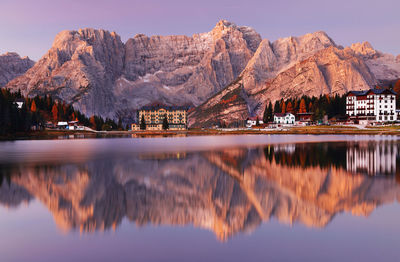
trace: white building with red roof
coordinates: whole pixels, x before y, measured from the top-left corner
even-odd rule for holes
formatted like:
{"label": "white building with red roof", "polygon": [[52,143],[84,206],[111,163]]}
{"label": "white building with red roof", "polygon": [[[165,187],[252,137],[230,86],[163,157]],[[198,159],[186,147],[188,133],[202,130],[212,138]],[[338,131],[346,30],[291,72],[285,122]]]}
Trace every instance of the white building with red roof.
{"label": "white building with red roof", "polygon": [[352,91],[348,92],[346,99],[346,115],[350,117],[351,120],[355,120],[365,122],[371,121],[372,122],[388,122],[397,120],[396,107],[396,94],[393,90],[387,89],[377,89],[372,89],[361,91]]}
{"label": "white building with red roof", "polygon": [[291,125],[295,124],[295,115],[291,113],[275,113],[274,116],[274,123],[277,124],[282,124]]}

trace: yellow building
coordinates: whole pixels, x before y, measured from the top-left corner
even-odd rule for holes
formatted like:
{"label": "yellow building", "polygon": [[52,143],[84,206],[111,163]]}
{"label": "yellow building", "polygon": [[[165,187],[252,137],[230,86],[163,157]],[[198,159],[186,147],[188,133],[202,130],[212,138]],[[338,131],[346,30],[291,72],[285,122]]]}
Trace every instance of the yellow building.
{"label": "yellow building", "polygon": [[187,112],[188,108],[181,106],[168,106],[160,104],[152,104],[154,105],[145,106],[141,108],[138,112],[138,123],[139,127],[142,120],[143,115],[146,125],[146,130],[163,130],[163,122],[165,117],[167,117],[168,125],[169,130],[187,130]]}
{"label": "yellow building", "polygon": [[131,124],[131,129],[132,131],[136,131],[140,130],[140,125],[135,123]]}

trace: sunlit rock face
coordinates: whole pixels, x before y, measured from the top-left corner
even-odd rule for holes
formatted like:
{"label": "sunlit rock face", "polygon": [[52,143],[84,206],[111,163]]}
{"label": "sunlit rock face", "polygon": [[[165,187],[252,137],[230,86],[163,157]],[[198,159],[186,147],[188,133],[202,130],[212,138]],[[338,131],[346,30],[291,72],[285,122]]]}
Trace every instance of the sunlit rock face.
{"label": "sunlit rock face", "polygon": [[[298,52],[292,61],[290,57],[291,52],[278,56],[274,56],[274,52],[269,43],[261,44],[259,49],[240,76],[238,80],[197,108],[189,116],[190,125],[194,127],[203,126],[209,126],[213,123],[224,122],[229,124],[235,121],[239,115],[243,119],[253,115],[262,115],[268,101],[273,103],[277,100],[300,97],[306,95],[311,97],[326,94],[344,94],[351,90],[367,89],[378,82],[365,61],[349,49],[340,49],[331,42],[326,42],[322,45],[323,40],[316,40],[321,33],[314,37],[309,39],[314,45],[307,43],[300,49],[294,48]],[[225,97],[236,97],[227,107],[220,104]],[[235,112],[232,116],[227,110]],[[276,59],[283,57],[283,62]]]}
{"label": "sunlit rock face", "polygon": [[358,43],[351,45],[350,49],[354,50],[353,51],[364,59],[367,65],[378,81],[384,82],[396,80],[400,78],[400,64],[399,55],[397,58],[391,54],[386,54],[375,50],[369,42],[364,42],[362,43]]}
{"label": "sunlit rock face", "polygon": [[189,117],[189,123],[191,127],[211,126],[222,122],[229,125],[240,119],[245,119],[251,116],[263,114],[267,102],[274,102],[281,99],[298,98],[304,95],[311,96],[318,96],[326,94],[333,95],[337,94],[342,95],[351,90],[364,90],[379,84],[395,80],[400,78],[400,61],[392,55],[382,53],[376,50],[367,42],[354,44],[350,47],[344,48],[337,46],[333,40],[324,32],[317,32],[303,36],[279,39],[273,42],[266,39],[262,41],[254,55],[238,78],[223,90],[192,111]]}
{"label": "sunlit rock face", "polygon": [[96,114],[105,115],[114,110],[114,106],[116,99],[112,87],[116,80],[121,74],[123,68],[124,46],[117,34],[102,30],[86,29],[82,29],[78,31],[64,31],[58,34],[55,39],[52,47],[34,66],[23,75],[10,82],[7,87],[14,91],[21,90],[23,94],[31,96],[50,94],[55,98],[65,101],[74,105],[77,109],[81,110],[89,115]]}
{"label": "sunlit rock face", "polygon": [[138,35],[128,40],[125,46],[126,50],[124,76],[118,82],[116,88],[128,97],[137,97],[134,103],[130,102],[132,108],[157,100],[161,100],[170,104],[181,104],[198,105],[236,79],[252,56],[261,41],[261,37],[252,29],[248,27],[240,27],[222,19],[211,32],[193,35],[192,37],[184,36],[156,36],[148,37],[144,35]]}
{"label": "sunlit rock face", "polygon": [[88,115],[95,114],[116,118],[117,112],[136,109],[146,104],[157,101],[172,105],[198,105],[236,79],[253,55],[262,39],[253,29],[247,27],[241,27],[222,19],[209,33],[196,34],[191,37],[183,36],[153,36],[137,35],[123,44],[118,35],[104,30],[84,29],[77,31],[63,31],[56,36],[52,48],[39,61],[35,66],[24,75],[9,83],[6,87],[16,90],[20,89],[23,93],[31,96],[48,94],[72,104]]}
{"label": "sunlit rock face", "polygon": [[[308,145],[287,145],[252,149],[240,148],[220,151],[183,153],[152,153],[108,159],[90,160],[81,163],[49,165],[17,166],[12,169],[9,181],[4,180],[0,187],[0,202],[7,206],[14,206],[34,197],[48,207],[60,229],[65,231],[74,230],[89,232],[100,230],[116,229],[124,217],[138,225],[192,225],[213,231],[220,240],[224,240],[239,232],[252,232],[262,223],[274,218],[282,223],[291,224],[299,223],[312,227],[324,227],[337,215],[343,212],[348,212],[354,215],[368,216],[377,206],[399,200],[400,187],[396,179],[396,172],[377,178],[373,174],[365,175],[359,172],[350,172],[348,166],[361,166],[356,163],[349,164],[348,161],[359,161],[346,156],[357,151],[358,145],[333,147],[326,144]],[[397,160],[397,147],[391,144],[381,145],[388,152],[392,152]],[[374,145],[370,144],[362,147],[360,153],[367,151],[373,152]]]}
{"label": "sunlit rock face", "polygon": [[8,82],[17,77],[23,74],[30,68],[34,65],[34,61],[30,60],[27,56],[22,58],[16,53],[14,53],[10,52],[12,53],[7,53],[0,55],[0,87],[1,87],[5,86]]}
{"label": "sunlit rock face", "polygon": [[[287,37],[271,42],[267,39],[262,39],[254,29],[244,26],[238,26],[226,20],[220,20],[210,32],[197,34],[190,36],[149,36],[138,34],[123,43],[118,35],[105,30],[83,29],[76,31],[63,31],[57,35],[51,48],[29,71],[8,83],[7,87],[14,91],[20,90],[28,96],[49,94],[70,104],[88,115],[97,114],[111,118],[136,116],[134,111],[144,105],[155,102],[160,102],[170,105],[188,105],[196,107],[189,119],[191,126],[205,126],[222,121],[228,123],[254,115],[263,113],[265,103],[304,95],[343,94],[349,90],[370,88],[376,84],[400,78],[400,66],[399,59],[375,50],[368,42],[355,44],[344,49],[336,44],[325,32],[316,32],[297,37]],[[7,74],[0,83],[6,83],[23,72],[19,70],[17,74]]]}

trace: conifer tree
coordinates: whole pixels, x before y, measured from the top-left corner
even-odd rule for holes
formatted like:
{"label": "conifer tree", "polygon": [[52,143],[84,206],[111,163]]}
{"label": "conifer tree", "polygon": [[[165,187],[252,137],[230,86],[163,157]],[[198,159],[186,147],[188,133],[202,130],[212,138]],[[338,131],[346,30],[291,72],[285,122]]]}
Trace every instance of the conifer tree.
{"label": "conifer tree", "polygon": [[146,130],[146,125],[144,115],[143,113],[141,118],[140,125],[140,129],[142,130]]}
{"label": "conifer tree", "polygon": [[36,112],[37,110],[37,109],[36,105],[35,100],[33,100],[31,106],[30,111],[32,112]]}
{"label": "conifer tree", "polygon": [[287,104],[286,108],[286,112],[291,113],[293,113],[293,107],[291,102],[290,100]]}
{"label": "conifer tree", "polygon": [[270,101],[268,105],[266,105],[263,116],[263,122],[266,123],[271,122],[273,118],[273,111],[272,104]]}
{"label": "conifer tree", "polygon": [[267,121],[265,122],[272,122],[273,120],[273,111],[272,104],[270,101],[268,106],[267,113]]}
{"label": "conifer tree", "polygon": [[302,98],[300,102],[299,111],[299,113],[306,113],[306,104],[304,98]]}
{"label": "conifer tree", "polygon": [[310,100],[308,107],[308,111],[311,112],[313,109],[313,104]]}
{"label": "conifer tree", "polygon": [[279,101],[276,101],[274,107],[274,113],[278,113],[281,112],[281,107]]}
{"label": "conifer tree", "polygon": [[162,129],[165,130],[169,129],[169,123],[168,122],[167,115],[164,115],[164,116],[162,124]]}
{"label": "conifer tree", "polygon": [[53,120],[56,121],[58,120],[58,109],[56,104],[54,104],[51,111],[52,112]]}

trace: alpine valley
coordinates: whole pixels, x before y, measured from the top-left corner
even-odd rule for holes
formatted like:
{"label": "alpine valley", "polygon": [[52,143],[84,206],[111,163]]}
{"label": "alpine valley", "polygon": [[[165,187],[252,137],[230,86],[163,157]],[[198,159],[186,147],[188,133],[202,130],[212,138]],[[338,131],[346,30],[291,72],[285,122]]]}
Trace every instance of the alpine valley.
{"label": "alpine valley", "polygon": [[63,100],[89,116],[94,114],[112,118],[126,118],[133,115],[135,110],[149,103],[160,102],[169,105],[187,105],[193,107],[189,115],[189,127],[209,126],[218,121],[230,122],[250,116],[262,114],[266,103],[303,95],[314,96],[325,94],[343,94],[350,90],[359,89],[367,89],[376,85],[389,83],[400,78],[400,57],[382,53],[376,50],[367,42],[354,44],[345,48],[336,44],[325,32],[317,32],[298,37],[290,37],[271,41],[264,39],[252,28],[221,20],[210,32],[197,34],[190,36],[147,36],[139,34],[123,43],[115,32],[87,28],[76,31],[62,31],[55,38],[53,45],[43,57],[35,63],[27,58],[21,58],[16,54],[8,54],[0,56],[0,85],[28,96],[43,95],[49,94],[55,99]]}

